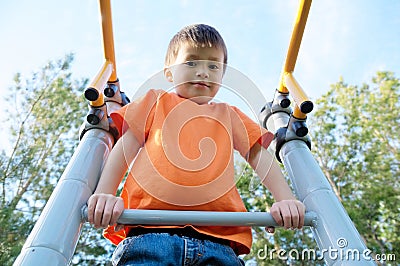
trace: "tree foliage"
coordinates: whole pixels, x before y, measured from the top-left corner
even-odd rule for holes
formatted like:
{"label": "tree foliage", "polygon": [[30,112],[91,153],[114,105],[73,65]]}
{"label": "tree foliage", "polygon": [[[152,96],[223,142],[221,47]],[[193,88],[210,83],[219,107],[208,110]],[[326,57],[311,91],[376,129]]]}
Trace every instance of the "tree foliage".
{"label": "tree foliage", "polygon": [[14,84],[9,90],[9,94],[6,99],[8,106],[6,113],[8,120],[4,123],[10,126],[10,134],[11,150],[7,151],[3,150],[0,154],[0,224],[0,265],[11,265],[15,259],[52,192],[57,182],[61,176],[78,143],[78,128],[82,124],[87,108],[82,93],[87,83],[86,79],[73,79],[70,68],[73,60],[73,55],[69,54],[62,59],[50,62],[37,72],[28,77],[24,77],[19,73],[15,75]]}
{"label": "tree foliage", "polygon": [[400,254],[400,187],[399,183],[400,171],[400,118],[399,114],[400,106],[400,80],[390,72],[378,72],[372,80],[372,85],[364,84],[360,86],[349,85],[341,81],[333,85],[330,91],[317,102],[317,110],[311,122],[316,156],[324,172],[334,189],[369,248],[376,254]]}
{"label": "tree foliage", "polygon": [[[400,118],[399,114],[400,106],[400,80],[390,72],[378,72],[372,80],[372,85],[364,84],[360,86],[348,85],[342,80],[331,86],[331,89],[316,102],[316,109],[308,123],[311,133],[314,155],[336,194],[341,201],[369,249],[375,254],[394,254],[398,259],[400,252],[400,191],[399,187],[400,167]],[[324,265],[323,261],[313,261],[283,260],[276,257],[270,260],[269,254],[257,253],[261,251],[282,249],[286,251],[293,249],[300,251],[306,249],[316,249],[311,233],[306,229],[299,231],[278,230],[272,237],[256,227],[254,231],[255,240],[252,251],[246,258],[251,261],[256,261],[257,265]],[[246,165],[243,174],[244,178],[239,182],[241,192],[249,210],[261,211],[272,204],[272,197],[262,187],[252,191],[248,191],[250,181],[254,174]],[[379,261],[384,265],[391,265],[389,261]]]}

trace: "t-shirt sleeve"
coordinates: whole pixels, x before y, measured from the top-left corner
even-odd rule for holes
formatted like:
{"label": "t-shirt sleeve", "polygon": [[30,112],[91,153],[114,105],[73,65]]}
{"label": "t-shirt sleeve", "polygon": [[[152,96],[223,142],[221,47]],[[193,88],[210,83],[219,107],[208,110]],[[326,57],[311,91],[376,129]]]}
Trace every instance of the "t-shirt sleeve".
{"label": "t-shirt sleeve", "polygon": [[231,118],[234,150],[237,150],[244,158],[256,142],[260,143],[264,147],[267,149],[274,137],[274,135],[270,132],[251,119],[245,114],[236,107],[232,106],[231,109]]}
{"label": "t-shirt sleeve", "polygon": [[110,115],[121,137],[127,130],[132,130],[132,131],[140,144],[143,145],[147,138],[154,116],[154,109],[157,102],[157,99],[161,92],[162,91],[149,90],[145,95],[134,101],[126,105],[120,109],[111,113]]}

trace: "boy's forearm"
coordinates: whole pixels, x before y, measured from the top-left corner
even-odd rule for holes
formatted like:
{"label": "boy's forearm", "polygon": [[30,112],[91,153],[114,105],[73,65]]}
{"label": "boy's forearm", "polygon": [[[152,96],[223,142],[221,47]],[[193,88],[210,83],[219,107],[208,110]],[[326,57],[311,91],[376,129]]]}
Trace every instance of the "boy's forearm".
{"label": "boy's forearm", "polygon": [[126,165],[125,161],[120,159],[119,152],[119,147],[118,142],[110,153],[108,158],[105,164],[101,175],[98,184],[94,193],[97,194],[102,193],[115,195],[117,189],[123,177],[126,172],[128,166]]}
{"label": "boy's forearm", "polygon": [[[140,148],[140,146],[136,139],[130,131],[127,131],[115,145],[110,153],[103,170],[99,180],[98,184],[94,193],[97,194],[101,193],[108,194],[115,194],[130,164]],[[129,151],[128,153],[125,151]]]}
{"label": "boy's forearm", "polygon": [[287,200],[294,200],[296,199],[291,190],[286,180],[283,175],[279,165],[278,164],[274,158],[273,158],[272,164],[270,170],[265,177],[262,182],[268,189],[272,194],[274,198],[276,201]]}
{"label": "boy's forearm", "polygon": [[296,199],[292,192],[283,175],[280,167],[274,157],[270,152],[263,148],[259,144],[255,144],[250,152],[248,160],[249,163],[256,172],[259,177],[262,181],[263,185],[265,185],[272,194],[275,200],[278,201],[292,199]]}
{"label": "boy's forearm", "polygon": [[[305,207],[304,204],[297,200],[293,194],[283,175],[281,170],[274,156],[260,145],[256,144],[251,149],[248,156],[248,161],[261,179],[263,184],[267,187],[272,194],[276,202],[270,207],[270,212],[275,221],[281,226],[287,229],[292,228],[296,228],[300,229],[304,224]],[[266,231],[273,233],[275,228],[269,226]]]}

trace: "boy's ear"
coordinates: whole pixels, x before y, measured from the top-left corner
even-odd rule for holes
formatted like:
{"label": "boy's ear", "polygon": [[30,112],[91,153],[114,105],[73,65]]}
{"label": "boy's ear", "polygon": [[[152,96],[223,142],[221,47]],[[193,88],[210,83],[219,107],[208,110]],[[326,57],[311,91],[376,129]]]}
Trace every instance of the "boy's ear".
{"label": "boy's ear", "polygon": [[167,80],[167,81],[172,82],[173,82],[173,77],[171,69],[169,67],[165,67],[164,70],[164,74]]}

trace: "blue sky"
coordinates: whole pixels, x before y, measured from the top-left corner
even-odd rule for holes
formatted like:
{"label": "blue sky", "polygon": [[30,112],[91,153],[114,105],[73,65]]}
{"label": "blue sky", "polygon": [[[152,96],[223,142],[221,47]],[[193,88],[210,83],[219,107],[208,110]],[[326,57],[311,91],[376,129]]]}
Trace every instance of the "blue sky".
{"label": "blue sky", "polygon": [[[224,38],[228,47],[229,65],[238,70],[254,82],[267,98],[271,98],[278,83],[283,62],[285,57],[298,4],[297,0],[263,0],[245,1],[233,0],[229,1],[207,0],[200,1],[180,0],[151,1],[145,0],[113,0],[112,4],[117,71],[123,89],[130,97],[143,82],[154,74],[162,70],[165,51],[171,36],[186,25],[196,23],[206,23],[216,27]],[[313,101],[329,89],[329,85],[336,82],[342,76],[346,82],[354,84],[369,82],[374,73],[379,70],[392,70],[398,77],[400,70],[400,1],[396,0],[313,0],[294,75]],[[62,1],[40,0],[1,0],[0,5],[0,27],[2,58],[0,62],[0,92],[3,93],[12,83],[12,77],[17,72],[27,75],[43,66],[48,60],[60,58],[70,52],[76,53],[73,68],[75,77],[93,77],[103,62],[103,58],[98,1],[94,0],[76,0]]]}

